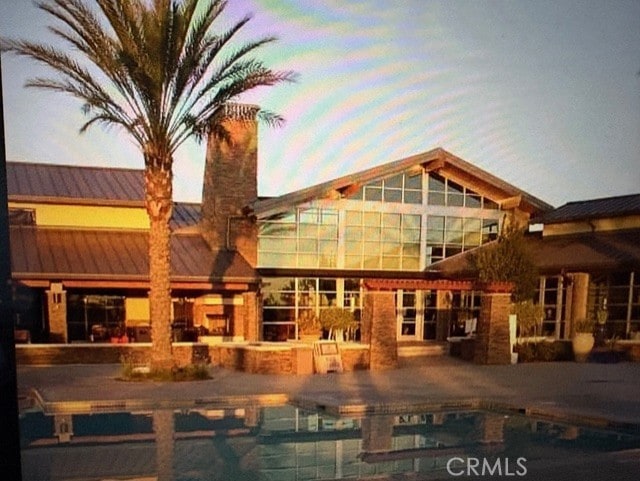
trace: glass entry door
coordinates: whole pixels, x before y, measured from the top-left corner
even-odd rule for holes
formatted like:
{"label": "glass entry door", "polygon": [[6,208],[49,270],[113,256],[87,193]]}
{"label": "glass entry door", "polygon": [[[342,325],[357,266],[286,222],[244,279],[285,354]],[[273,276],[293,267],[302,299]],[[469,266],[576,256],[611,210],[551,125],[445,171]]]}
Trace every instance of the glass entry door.
{"label": "glass entry door", "polygon": [[420,291],[398,290],[396,299],[397,315],[397,336],[399,340],[422,340],[422,309],[418,308],[421,306],[421,295]]}

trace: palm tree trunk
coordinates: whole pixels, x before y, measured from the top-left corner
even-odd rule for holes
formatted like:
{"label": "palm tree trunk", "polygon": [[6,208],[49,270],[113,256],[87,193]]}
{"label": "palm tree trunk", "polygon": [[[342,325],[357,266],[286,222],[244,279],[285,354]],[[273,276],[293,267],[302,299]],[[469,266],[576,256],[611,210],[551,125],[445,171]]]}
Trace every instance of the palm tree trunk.
{"label": "palm tree trunk", "polygon": [[149,300],[150,306],[152,350],[151,355],[151,368],[155,370],[163,370],[172,368],[174,364],[172,354],[171,331],[171,293],[170,284],[171,266],[170,229],[169,225],[172,209],[172,174],[170,170],[152,167],[148,164],[145,173],[145,197],[146,207],[150,222],[149,243],[149,267],[150,283]]}

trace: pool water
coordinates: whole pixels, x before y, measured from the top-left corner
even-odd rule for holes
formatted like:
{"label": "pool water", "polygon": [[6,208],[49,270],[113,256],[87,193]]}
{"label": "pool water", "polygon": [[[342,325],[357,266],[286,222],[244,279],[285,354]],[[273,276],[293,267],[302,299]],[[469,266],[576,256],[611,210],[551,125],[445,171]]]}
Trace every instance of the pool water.
{"label": "pool water", "polygon": [[593,475],[588,479],[598,479],[590,465],[601,466],[604,480],[615,470],[619,480],[640,470],[640,435],[635,429],[600,429],[529,417],[513,412],[466,410],[445,410],[423,413],[336,416],[323,411],[312,411],[288,405],[279,407],[209,408],[80,414],[48,414],[35,410],[21,413],[21,436],[23,479],[27,481],[68,480],[102,480],[173,481],[178,480],[227,481],[231,480],[282,481],[353,479],[475,479],[499,477],[522,477],[526,479],[551,479],[564,472],[568,479],[578,463]]}

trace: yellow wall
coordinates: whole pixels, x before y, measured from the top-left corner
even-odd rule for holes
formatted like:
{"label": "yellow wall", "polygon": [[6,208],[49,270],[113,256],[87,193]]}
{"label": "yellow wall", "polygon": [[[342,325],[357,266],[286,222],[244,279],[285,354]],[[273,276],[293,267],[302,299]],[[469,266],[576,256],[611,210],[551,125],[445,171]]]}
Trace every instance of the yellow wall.
{"label": "yellow wall", "polygon": [[100,206],[66,205],[13,202],[9,202],[9,208],[22,208],[35,210],[36,224],[40,226],[75,227],[149,229],[149,223],[146,211],[143,207],[122,207]]}
{"label": "yellow wall", "polygon": [[150,314],[148,298],[139,298],[127,297],[125,300],[126,324],[129,326],[140,324],[149,324]]}

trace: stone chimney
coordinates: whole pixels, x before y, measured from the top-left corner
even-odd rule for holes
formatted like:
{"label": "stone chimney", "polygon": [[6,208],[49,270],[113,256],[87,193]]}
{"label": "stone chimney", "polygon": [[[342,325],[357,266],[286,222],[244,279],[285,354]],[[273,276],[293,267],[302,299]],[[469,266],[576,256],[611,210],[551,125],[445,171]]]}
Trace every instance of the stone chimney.
{"label": "stone chimney", "polygon": [[245,215],[243,210],[257,199],[257,121],[256,116],[259,109],[257,106],[239,104],[226,104],[222,124],[226,131],[226,135],[222,136],[212,130],[208,135],[202,199],[201,224],[202,233],[212,250],[236,249],[254,268],[257,263],[257,227],[255,219]]}

